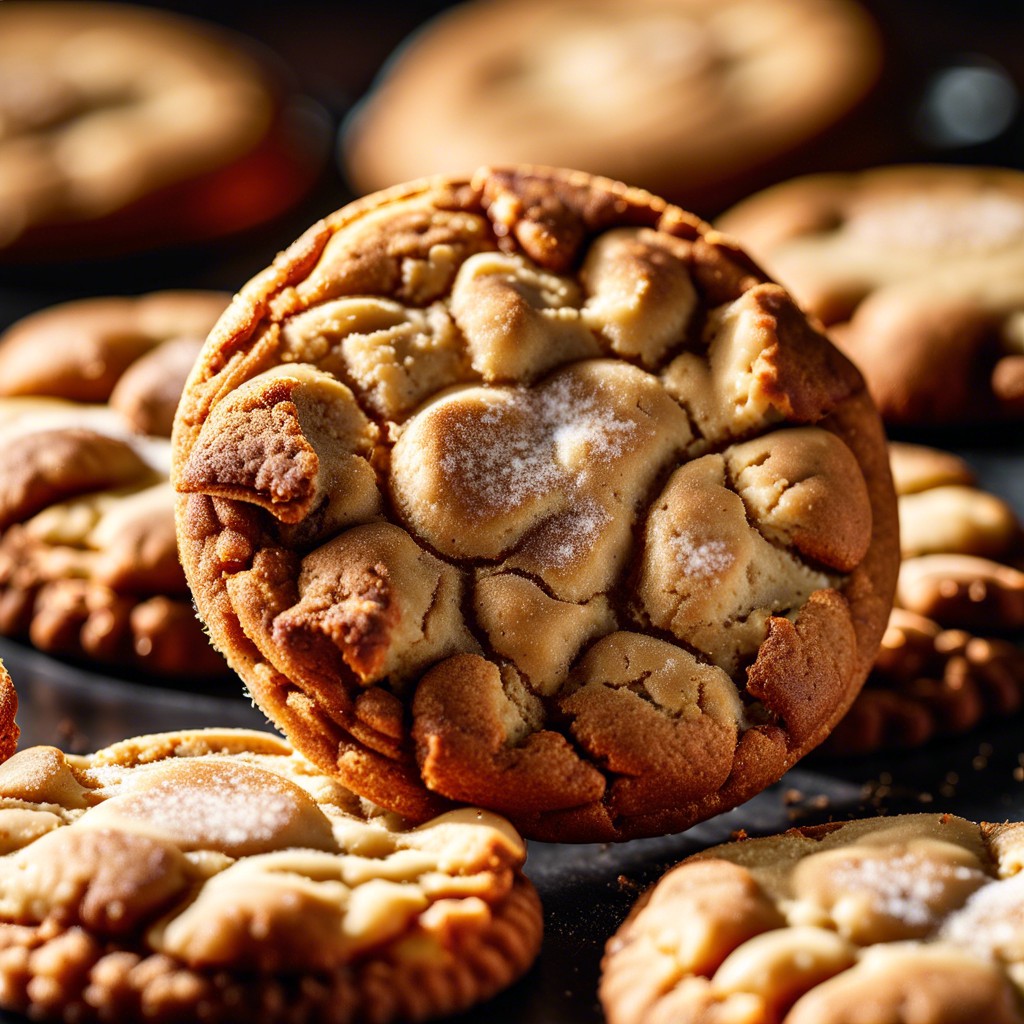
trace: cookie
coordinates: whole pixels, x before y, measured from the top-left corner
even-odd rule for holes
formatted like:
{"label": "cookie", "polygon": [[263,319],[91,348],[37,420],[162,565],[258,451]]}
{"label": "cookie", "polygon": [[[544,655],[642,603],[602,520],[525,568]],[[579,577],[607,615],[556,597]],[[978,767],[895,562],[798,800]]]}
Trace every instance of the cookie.
{"label": "cookie", "polygon": [[202,22],[135,5],[83,2],[42,4],[7,0],[0,9],[0,260],[80,258],[213,238],[270,220],[295,203],[311,186],[322,162],[322,147],[298,121],[295,103],[242,42]]}
{"label": "cookie", "polygon": [[739,238],[793,293],[802,306],[825,322],[831,338],[858,364],[885,419],[894,424],[939,424],[1022,417],[1024,403],[1024,174],[1014,170],[936,166],[885,167],[853,175],[816,175],[789,181],[744,201],[718,219],[717,226]]}
{"label": "cookie", "polygon": [[18,708],[18,698],[12,681],[2,661],[0,661],[0,762],[5,761],[15,753],[20,733],[20,729],[16,723],[15,718]]}
{"label": "cookie", "polygon": [[894,442],[890,447],[899,511],[902,560],[896,603],[909,611],[935,619],[947,627],[990,630],[1007,633],[1024,629],[1024,575],[1017,566],[1024,551],[1024,529],[1012,507],[1002,499],[975,486],[968,467],[944,452],[918,445]]}
{"label": "cookie", "polygon": [[964,1024],[972,1020],[1019,1024],[1024,930],[1021,920],[1024,892],[1019,871],[1024,850],[1024,824],[979,825],[950,815],[914,814],[795,829],[783,835],[720,845],[681,862],[645,895],[606,947],[599,993],[609,1024],[686,1024],[715,1021],[751,1024],[853,1024],[857,1022]]}
{"label": "cookie", "polygon": [[767,179],[765,165],[833,129],[871,88],[881,60],[878,33],[860,6],[845,0],[641,0],[600,0],[584,4],[553,4],[538,0],[476,0],[445,13],[418,31],[390,61],[344,133],[342,163],[357,192],[371,191],[430,173],[464,174],[482,162],[526,162],[579,168],[638,184],[703,212],[734,200]]}
{"label": "cookie", "polygon": [[0,767],[0,1006],[32,1017],[69,1021],[226,1022],[417,1021],[456,1012],[491,996],[523,973],[538,953],[542,926],[538,897],[521,872],[526,846],[504,820],[468,808],[415,827],[373,811],[270,734],[240,730],[203,730],[132,738],[89,756],[71,756],[49,746],[24,749]]}
{"label": "cookie", "polygon": [[52,307],[23,319],[0,337],[0,633],[26,638],[42,650],[111,667],[168,676],[225,674],[227,666],[210,645],[195,615],[176,550],[172,491],[168,480],[170,428],[181,390],[205,336],[230,298],[217,292],[167,292],[132,298],[90,299]]}
{"label": "cookie", "polygon": [[217,643],[259,704],[307,757],[374,802],[419,819],[458,800],[499,811],[529,836],[566,840],[614,839],[677,830],[748,798],[823,738],[855,697],[884,628],[898,556],[893,497],[880,424],[855,370],[731,244],[682,210],[639,190],[574,171],[481,169],[472,179],[431,179],[365,198],[320,222],[244,288],[212,332],[183,395],[173,436],[179,548],[198,607]]}
{"label": "cookie", "polygon": [[880,748],[917,746],[936,735],[964,732],[989,716],[1015,713],[1024,703],[1024,650],[1006,636],[1024,627],[1024,574],[1005,561],[1015,558],[1021,547],[1022,531],[1013,509],[999,498],[977,487],[971,468],[955,455],[925,446],[891,442],[890,459],[899,504],[902,563],[894,608],[874,665],[851,710],[827,738],[822,750],[839,755],[866,753]]}

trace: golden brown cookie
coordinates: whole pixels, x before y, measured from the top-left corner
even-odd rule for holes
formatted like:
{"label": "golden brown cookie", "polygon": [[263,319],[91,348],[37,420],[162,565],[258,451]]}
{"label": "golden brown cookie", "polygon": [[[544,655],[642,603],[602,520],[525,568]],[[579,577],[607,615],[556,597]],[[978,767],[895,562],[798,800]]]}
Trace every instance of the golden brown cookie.
{"label": "golden brown cookie", "polygon": [[12,681],[2,661],[0,661],[0,762],[6,761],[15,752],[20,734],[20,729],[16,723],[15,718],[18,708],[18,698]]}
{"label": "golden brown cookie", "polygon": [[1012,508],[998,497],[977,487],[973,472],[964,461],[946,452],[924,446],[891,442],[890,460],[899,503],[902,563],[894,608],[874,666],[853,707],[830,735],[822,749],[833,754],[863,753],[880,748],[915,746],[939,734],[964,732],[992,714],[1010,714],[1024,705],[1024,652],[1011,638],[1024,627],[1024,574],[1006,562],[1019,555],[1023,531]]}
{"label": "golden brown cookie", "polygon": [[419,1020],[453,1013],[490,997],[525,972],[539,950],[542,925],[538,897],[521,872],[526,846],[506,821],[471,808],[455,811],[416,827],[372,809],[269,734],[239,730],[202,730],[137,737],[88,756],[71,756],[49,746],[24,749],[0,768],[0,1006],[34,1018],[80,1021],[251,1023],[255,1024]]}
{"label": "golden brown cookie", "polygon": [[903,424],[979,421],[1024,415],[1024,174],[1014,170],[933,166],[884,167],[854,175],[814,175],[784,183],[742,202],[717,220],[718,227],[735,235],[790,290],[805,309],[822,319],[833,339],[859,366],[886,421]]}
{"label": "golden brown cookie", "polygon": [[482,162],[533,163],[582,168],[643,186],[702,212],[719,208],[765,180],[764,165],[832,129],[872,86],[881,59],[878,34],[860,6],[846,0],[596,0],[583,4],[550,3],[545,0],[474,0],[440,16],[415,34],[388,64],[344,136],[343,162],[355,188],[362,193],[433,173],[464,174]]}
{"label": "golden brown cookie", "polygon": [[84,2],[42,3],[7,1],[0,5],[0,258],[72,258],[211,238],[267,221],[291,206],[312,184],[320,157],[308,151],[280,85],[239,41],[204,23],[136,5]]}
{"label": "golden brown cookie", "polygon": [[796,829],[782,835],[721,845],[681,862],[644,896],[607,946],[599,994],[609,1024],[920,1024],[1022,1023],[1021,988],[1024,983],[1024,877],[1019,873],[1024,852],[1024,824],[980,825],[950,815],[918,814]]}
{"label": "golden brown cookie", "polygon": [[644,192],[580,173],[525,168],[480,171],[471,179],[430,179],[366,198],[319,223],[244,288],[209,337],[180,405],[173,443],[183,565],[210,633],[262,707],[305,755],[371,800],[418,819],[460,800],[499,810],[528,835],[566,840],[617,838],[677,830],[748,798],[822,740],[855,696],[876,649],[888,612],[898,553],[893,497],[880,424],[855,370],[741,252],[690,215]]}
{"label": "golden brown cookie", "polygon": [[53,307],[24,318],[0,337],[0,633],[27,637],[40,649],[112,666],[170,675],[222,674],[227,668],[209,643],[195,614],[177,554],[173,515],[173,493],[168,482],[170,426],[181,390],[206,334],[230,298],[217,292],[167,292],[132,298],[89,299]]}

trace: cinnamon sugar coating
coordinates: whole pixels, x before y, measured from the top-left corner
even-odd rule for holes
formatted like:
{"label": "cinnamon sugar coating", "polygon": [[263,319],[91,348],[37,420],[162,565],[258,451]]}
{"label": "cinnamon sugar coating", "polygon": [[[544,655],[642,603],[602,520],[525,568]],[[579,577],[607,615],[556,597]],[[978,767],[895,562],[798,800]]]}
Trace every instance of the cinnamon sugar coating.
{"label": "cinnamon sugar coating", "polygon": [[0,1005],[26,1014],[69,1021],[227,1021],[416,1020],[457,1012],[505,987],[529,966],[539,947],[542,923],[536,894],[520,873],[526,847],[502,819],[471,809],[455,811],[415,828],[371,809],[272,735],[240,730],[200,730],[139,737],[87,756],[70,756],[48,746],[25,749],[0,766]]}
{"label": "cinnamon sugar coating", "polygon": [[1019,822],[981,826],[950,815],[917,814],[790,830],[787,834],[717,846],[680,863],[647,892],[606,947],[599,995],[610,1024],[707,1024],[850,1024],[866,1020],[896,1024],[965,1024],[972,1019],[1020,1024],[1024,942],[1020,913],[1024,890],[1019,873],[1024,828]]}
{"label": "cinnamon sugar coating", "polygon": [[431,179],[366,198],[320,222],[243,290],[212,333],[187,386],[173,436],[179,543],[200,614],[257,701],[308,757],[375,802],[418,818],[461,800],[504,812],[528,835],[566,840],[621,838],[682,828],[754,794],[827,734],[863,681],[888,611],[897,553],[893,501],[880,426],[856,372],[742,253],[687,213],[643,192],[576,172],[480,170],[472,179]]}

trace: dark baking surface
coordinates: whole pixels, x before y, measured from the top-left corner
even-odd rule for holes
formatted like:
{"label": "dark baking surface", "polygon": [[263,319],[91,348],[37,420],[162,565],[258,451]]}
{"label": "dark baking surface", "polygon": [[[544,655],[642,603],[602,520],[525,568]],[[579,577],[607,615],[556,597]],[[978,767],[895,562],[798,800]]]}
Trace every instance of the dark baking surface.
{"label": "dark baking surface", "polygon": [[[763,835],[786,827],[878,813],[941,809],[975,819],[999,820],[1024,817],[1024,720],[1023,716],[990,723],[962,738],[935,741],[916,751],[837,761],[811,756],[776,786],[737,809],[676,836],[609,846],[563,847],[532,843],[527,870],[544,900],[547,930],[541,959],[519,985],[458,1021],[503,1024],[584,1024],[601,1021],[595,988],[602,946],[642,890],[679,858],[728,838],[737,830]],[[884,31],[888,59],[879,94],[853,125],[846,159],[864,164],[882,160],[926,160],[1024,167],[1024,7],[1001,0],[876,0],[869,4]],[[210,725],[267,728],[264,717],[250,705],[238,685],[171,687],[111,678],[49,658],[15,642],[0,641],[0,652],[20,691],[22,744],[47,743],[82,752],[140,733]],[[336,130],[395,45],[424,19],[446,5],[439,2],[322,3],[184,0],[157,4],[216,21],[244,32],[276,54]],[[29,267],[0,266],[0,329],[36,308],[85,295],[131,293],[170,287],[237,288],[314,220],[350,198],[341,173],[332,165],[314,193],[289,216],[245,236],[202,247],[142,254],[126,260]],[[1010,105],[986,137],[971,142],[936,139],[933,112],[940,85],[961,70],[988,69],[1009,88]],[[967,457],[984,486],[1009,499],[1024,516],[1024,425],[915,436],[909,439],[946,446]],[[24,1019],[0,1012],[0,1023]]]}

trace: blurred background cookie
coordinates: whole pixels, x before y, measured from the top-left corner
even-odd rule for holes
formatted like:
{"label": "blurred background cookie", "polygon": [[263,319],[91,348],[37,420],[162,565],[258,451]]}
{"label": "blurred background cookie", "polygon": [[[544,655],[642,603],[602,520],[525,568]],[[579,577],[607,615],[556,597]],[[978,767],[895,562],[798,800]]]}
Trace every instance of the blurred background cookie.
{"label": "blurred background cookie", "polygon": [[851,711],[832,733],[822,749],[833,754],[865,753],[880,748],[916,746],[935,736],[964,732],[991,715],[1015,713],[1024,703],[1024,652],[1013,638],[1024,630],[1024,531],[1013,509],[1000,498],[977,487],[969,464],[949,453],[918,445],[891,443],[890,457],[899,503],[902,561],[896,601],[876,662]]}
{"label": "blurred background cookie", "polygon": [[227,667],[211,647],[193,611],[189,592],[178,560],[173,521],[173,496],[168,480],[170,426],[184,382],[206,334],[230,298],[217,292],[168,292],[133,298],[103,298],[58,305],[23,319],[0,337],[0,633],[30,639],[40,650],[165,677],[225,674]]}
{"label": "blurred background cookie", "polygon": [[464,1010],[508,986],[529,967],[539,950],[542,926],[538,896],[521,872],[526,845],[504,820],[468,808],[415,827],[370,808],[268,733],[210,729],[136,737],[90,755],[70,756],[48,745],[23,749],[0,767],[0,1007],[36,1018],[70,1022],[135,1021],[284,1024],[288,1022],[420,1021]]}
{"label": "blurred background cookie", "polygon": [[981,825],[947,814],[912,814],[835,823],[713,847],[680,863],[644,895],[606,948],[600,993],[608,1024],[695,1024],[706,1021],[784,1021],[788,1024],[849,1024],[854,1021],[959,1023],[974,1019],[1021,1024],[1017,982],[1022,962],[1024,891],[1018,871],[1024,846],[1024,824]]}
{"label": "blurred background cookie", "polygon": [[584,173],[529,168],[482,169],[470,179],[432,178],[369,196],[324,218],[243,289],[210,334],[179,407],[173,440],[180,551],[196,600],[216,642],[266,712],[302,751],[369,799],[414,818],[459,800],[499,811],[530,837],[579,842],[661,834],[687,827],[760,791],[826,735],[859,690],[885,625],[898,561],[895,510],[880,423],[855,369],[733,245],[691,215],[648,193]]}
{"label": "blurred background cookie", "polygon": [[322,166],[322,141],[305,132],[281,81],[245,42],[214,27],[173,14],[130,4],[12,2],[0,4],[0,261],[74,259],[214,238],[268,221],[291,207],[312,186]]}
{"label": "blurred background cookie", "polygon": [[461,5],[418,30],[387,63],[380,78],[349,124],[343,142],[343,163],[355,191],[365,192],[431,173],[465,173],[479,164],[535,163],[586,170],[645,187],[706,215],[764,179],[765,166],[833,127],[862,98],[877,77],[882,52],[877,32],[860,5],[844,0],[601,0],[588,3],[552,3],[547,0],[477,0]]}
{"label": "blurred background cookie", "polygon": [[718,227],[737,236],[794,294],[803,307],[824,321],[831,337],[858,364],[885,419],[892,424],[962,423],[1024,417],[1024,174],[1016,170],[938,166],[884,167],[854,175],[819,175],[794,180],[749,198],[717,219]]}

